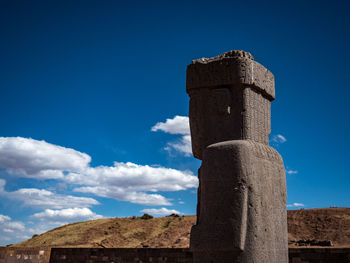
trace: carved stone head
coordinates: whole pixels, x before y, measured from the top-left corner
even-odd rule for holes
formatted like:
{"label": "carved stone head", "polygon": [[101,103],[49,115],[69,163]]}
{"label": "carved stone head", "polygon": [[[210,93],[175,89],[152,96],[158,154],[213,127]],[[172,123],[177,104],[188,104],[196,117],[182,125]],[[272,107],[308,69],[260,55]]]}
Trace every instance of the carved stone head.
{"label": "carved stone head", "polygon": [[264,143],[268,143],[268,137],[270,133],[270,103],[274,98],[274,78],[271,72],[258,63],[254,61],[252,56],[248,53],[243,51],[231,51],[214,58],[194,60],[187,68],[187,92],[190,97],[190,105],[189,114],[193,154],[197,158],[202,160],[202,152],[208,145],[219,142],[230,140],[249,139]]}

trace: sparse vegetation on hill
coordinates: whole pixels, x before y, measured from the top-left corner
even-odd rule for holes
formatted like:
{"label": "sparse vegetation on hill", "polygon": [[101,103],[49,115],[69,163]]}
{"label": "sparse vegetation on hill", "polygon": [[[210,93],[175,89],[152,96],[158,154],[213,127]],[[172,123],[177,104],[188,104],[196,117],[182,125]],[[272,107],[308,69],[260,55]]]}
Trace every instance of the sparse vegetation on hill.
{"label": "sparse vegetation on hill", "polygon": [[152,219],[154,217],[148,214],[144,214],[144,215],[138,218],[142,219],[147,220],[149,219]]}
{"label": "sparse vegetation on hill", "polygon": [[[166,248],[164,247],[175,248],[188,247],[191,226],[195,224],[196,216],[183,216],[173,215],[165,217],[153,218],[146,215],[139,217],[102,219],[83,222],[79,222],[67,225],[54,229],[40,235],[35,235],[30,239],[13,246],[22,247],[35,247],[39,246],[62,247],[121,247],[128,248],[143,247]],[[350,208],[326,208],[324,209],[307,209],[288,211],[288,218],[289,240],[291,246],[296,246],[298,241],[316,240],[321,241],[331,241],[334,246],[339,247],[350,247]]]}
{"label": "sparse vegetation on hill", "polygon": [[149,215],[144,215],[139,217],[102,219],[70,224],[57,228],[15,245],[19,247],[35,247],[40,246],[63,247],[123,247],[127,248],[144,247],[186,247],[189,243],[189,234],[191,226],[195,223],[195,216],[180,216],[176,215],[172,216],[155,218]]}

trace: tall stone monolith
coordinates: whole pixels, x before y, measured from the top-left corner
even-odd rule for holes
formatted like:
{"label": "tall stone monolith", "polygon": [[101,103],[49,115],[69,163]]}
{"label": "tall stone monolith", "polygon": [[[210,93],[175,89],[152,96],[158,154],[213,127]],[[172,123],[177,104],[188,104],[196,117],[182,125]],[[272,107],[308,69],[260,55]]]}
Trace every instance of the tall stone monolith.
{"label": "tall stone monolith", "polygon": [[231,51],[212,58],[204,58],[193,61],[187,68],[187,92],[190,97],[190,107],[189,114],[193,155],[203,162],[198,172],[199,180],[197,212],[197,222],[191,231],[190,247],[193,252],[195,263],[224,263],[228,262],[247,263],[288,263],[287,219],[286,208],[286,186],[283,160],[276,150],[269,146],[271,101],[275,99],[274,78],[272,73],[254,60],[250,53],[242,51]]}

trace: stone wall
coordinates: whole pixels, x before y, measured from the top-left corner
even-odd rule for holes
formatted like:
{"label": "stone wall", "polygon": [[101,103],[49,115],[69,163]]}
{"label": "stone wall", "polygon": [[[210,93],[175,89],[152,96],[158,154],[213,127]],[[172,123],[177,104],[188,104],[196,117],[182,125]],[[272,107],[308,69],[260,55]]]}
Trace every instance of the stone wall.
{"label": "stone wall", "polygon": [[350,248],[289,248],[289,263],[350,263]]}
{"label": "stone wall", "polygon": [[60,248],[54,248],[52,250],[50,263],[115,263],[146,263],[150,262],[155,263],[192,263],[192,253],[187,249],[164,248],[160,249],[144,248],[107,248],[103,249],[87,248],[66,248],[68,249]]}
{"label": "stone wall", "polygon": [[50,255],[51,249],[49,248],[18,248],[4,247],[0,247],[0,263],[49,263],[50,259]]}
{"label": "stone wall", "polygon": [[[149,248],[131,249],[98,249],[78,248],[74,249],[54,248],[52,250],[50,263],[100,263],[104,262],[113,263],[146,263],[150,262],[155,263],[192,263],[192,253],[187,249],[153,249]],[[289,263],[350,263],[350,248],[291,248],[289,251]]]}
{"label": "stone wall", "polygon": [[[144,248],[136,249],[118,248],[106,249],[84,248],[55,248],[51,249],[47,248],[12,248],[0,247],[0,263],[88,263],[146,263],[150,262],[155,263],[192,263],[192,253],[187,249],[160,249]],[[350,248],[289,248],[289,263],[350,263]],[[51,260],[50,258],[51,251]]]}

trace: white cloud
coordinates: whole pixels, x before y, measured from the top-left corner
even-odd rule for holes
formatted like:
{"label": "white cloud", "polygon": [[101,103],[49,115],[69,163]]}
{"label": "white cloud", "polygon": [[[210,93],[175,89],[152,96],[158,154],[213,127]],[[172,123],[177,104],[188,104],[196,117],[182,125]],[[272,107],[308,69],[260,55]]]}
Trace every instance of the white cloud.
{"label": "white cloud", "polygon": [[166,122],[159,122],[150,129],[155,132],[160,130],[167,133],[173,134],[177,134],[186,135],[190,134],[189,122],[189,118],[185,116],[176,116],[172,119],[166,119]]}
{"label": "white cloud", "polygon": [[45,208],[45,207],[50,208],[60,209],[70,207],[89,207],[100,203],[94,199],[90,198],[56,194],[52,192],[42,189],[28,188],[24,188],[11,192],[7,192],[4,188],[6,181],[0,178],[0,195],[11,200],[21,201],[25,206]]}
{"label": "white cloud", "polygon": [[275,135],[274,136],[273,134],[272,139],[271,141],[277,144],[282,144],[286,142],[287,140],[283,135],[279,134]]}
{"label": "white cloud", "polygon": [[[190,171],[181,171],[169,168],[135,164],[129,162],[125,163],[115,162],[113,166],[106,166],[90,167],[91,157],[86,154],[67,148],[40,141],[18,137],[8,138],[0,137],[0,168],[4,168],[9,173],[19,176],[40,179],[58,179],[66,183],[80,185],[73,190],[77,192],[91,193],[98,196],[116,199],[144,205],[168,205],[172,204],[163,195],[153,193],[161,191],[178,191],[197,187],[199,179]],[[15,200],[21,201],[26,206],[36,206],[42,208],[60,209],[74,207],[84,208],[98,203],[95,199],[57,194],[48,190],[31,188],[24,188],[11,192],[6,192],[4,188],[5,181],[0,179],[0,195]],[[156,129],[162,129],[174,133],[186,134],[189,126],[184,124],[184,120],[189,121],[187,117],[176,116],[173,120],[168,120],[164,125],[158,124]],[[185,147],[175,144],[171,147],[184,151],[190,151]],[[184,135],[184,143],[190,143],[190,135]],[[57,184],[58,189],[62,190],[66,189],[66,184]],[[182,123],[186,127],[176,128],[178,123]]]}
{"label": "white cloud", "polygon": [[198,181],[197,177],[190,171],[181,171],[174,169],[162,167],[160,166],[154,167],[147,165],[140,165],[129,162],[125,163],[119,162],[115,162],[113,167],[103,166],[99,166],[95,168],[90,168],[86,170],[84,174],[76,174],[72,173],[67,175],[66,180],[68,183],[101,186],[112,186],[119,187],[126,190],[137,191],[149,191],[153,192],[162,191],[177,191],[197,187]]}
{"label": "white cloud", "polygon": [[169,142],[165,148],[164,149],[169,151],[173,149],[182,153],[186,156],[190,156],[192,153],[191,140],[189,122],[189,118],[185,116],[176,116],[172,119],[166,119],[166,122],[159,122],[154,126],[150,129],[153,131],[158,131],[160,130],[167,133],[173,134],[177,134],[182,135],[181,139],[177,140],[174,142]]}
{"label": "white cloud", "polygon": [[12,221],[12,220],[9,216],[3,215],[0,214],[0,245],[6,244],[9,241],[16,237],[24,234],[25,232],[25,226],[22,222],[18,221]]}
{"label": "white cloud", "polygon": [[198,178],[190,171],[180,171],[175,169],[160,167],[154,167],[146,165],[138,165],[130,162],[126,163],[115,162],[113,167],[102,166],[87,169],[84,174],[68,174],[66,180],[72,184],[84,184],[89,186],[75,188],[74,191],[88,193],[92,193],[98,196],[113,198],[123,201],[128,201],[134,203],[146,205],[170,205],[171,203],[165,198],[158,194],[150,194],[145,192],[172,191],[187,190],[185,189],[194,188],[198,186]]}
{"label": "white cloud", "polygon": [[295,203],[287,205],[287,207],[304,207],[305,205],[301,203]]}
{"label": "white cloud", "polygon": [[98,219],[102,218],[104,217],[93,212],[88,208],[67,208],[69,209],[54,210],[50,209],[46,209],[45,211],[32,215],[32,218],[39,219],[46,222],[49,221],[53,221],[57,222],[62,221],[75,221],[83,219],[85,220]]}
{"label": "white cloud", "polygon": [[91,193],[98,196],[109,198],[113,198],[122,201],[126,201],[137,204],[148,205],[172,205],[169,200],[161,195],[157,194],[149,194],[142,192],[128,191],[120,187],[110,186],[95,186],[93,187],[83,187],[75,188],[74,191],[78,192],[87,193]]}
{"label": "white cloud", "polygon": [[295,170],[286,169],[286,173],[290,175],[294,174],[298,174],[298,172],[299,171]]}
{"label": "white cloud", "polygon": [[7,227],[11,229],[16,230],[24,231],[25,229],[25,227],[23,223],[22,222],[18,222],[14,221],[12,222],[8,222],[6,225]]}
{"label": "white cloud", "polygon": [[1,224],[7,221],[11,220],[11,218],[7,216],[3,215],[0,214],[0,224]]}
{"label": "white cloud", "polygon": [[162,207],[164,208],[157,209],[151,208],[153,209],[144,209],[139,212],[150,214],[153,215],[165,215],[178,214],[179,216],[180,212],[176,210],[172,210]]}
{"label": "white cloud", "polygon": [[168,147],[164,148],[167,150],[171,148],[172,148],[180,152],[184,153],[185,156],[190,156],[192,153],[191,136],[189,135],[183,135],[181,139],[175,142],[170,142],[168,143]]}
{"label": "white cloud", "polygon": [[63,171],[82,171],[87,167],[91,160],[90,156],[72,149],[51,144],[44,141],[40,141],[29,138],[15,137],[0,137],[0,168],[4,168],[8,173],[25,177],[40,179],[56,179],[65,177]]}

